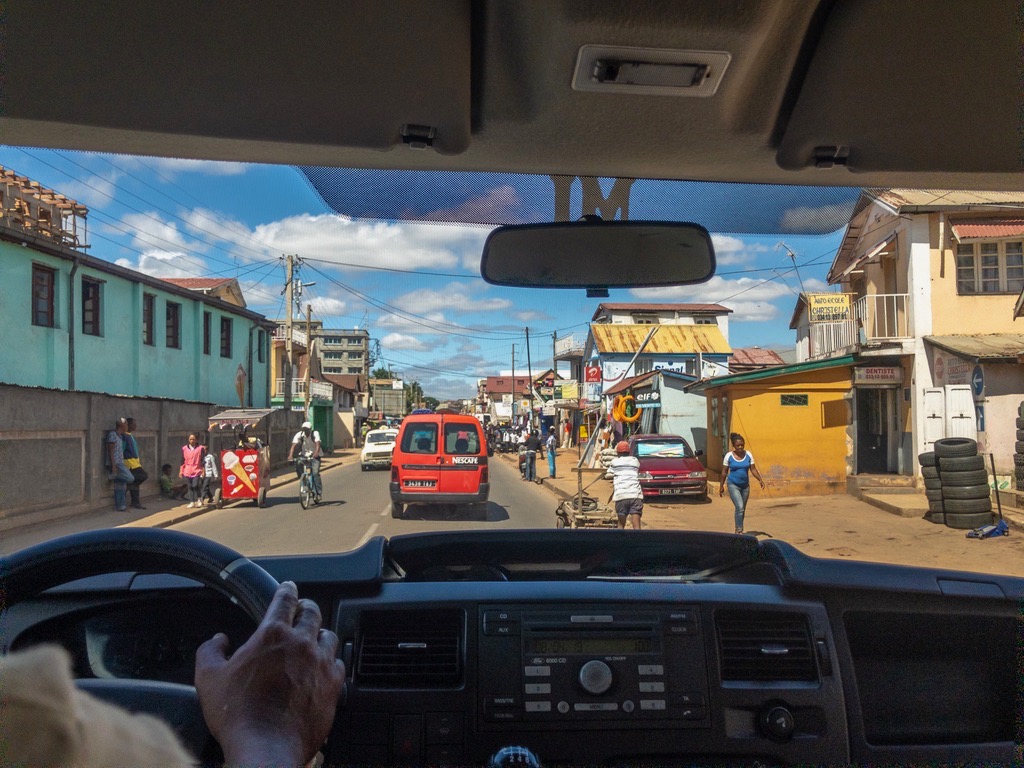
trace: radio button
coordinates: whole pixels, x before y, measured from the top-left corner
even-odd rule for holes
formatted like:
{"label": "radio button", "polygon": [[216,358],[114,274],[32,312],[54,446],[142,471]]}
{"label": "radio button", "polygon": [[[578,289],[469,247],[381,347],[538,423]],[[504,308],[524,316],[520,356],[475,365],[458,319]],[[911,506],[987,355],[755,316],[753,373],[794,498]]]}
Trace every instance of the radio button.
{"label": "radio button", "polygon": [[549,677],[551,674],[551,667],[547,665],[532,665],[524,667],[524,675],[527,677]]}
{"label": "radio button", "polygon": [[485,701],[488,706],[497,707],[517,707],[519,703],[519,700],[517,696],[509,694],[503,695],[496,695],[486,698]]}
{"label": "radio button", "polygon": [[570,623],[613,623],[613,616],[609,615],[570,615]]}
{"label": "radio button", "polygon": [[582,666],[579,673],[579,681],[582,688],[590,694],[597,695],[605,693],[612,686],[613,678],[611,669],[605,662],[597,660],[590,660]]}
{"label": "radio button", "polygon": [[536,684],[535,682],[530,684],[525,684],[525,693],[534,695],[543,694],[551,694],[551,684],[549,683]]}
{"label": "radio button", "polygon": [[557,705],[558,712],[565,714],[570,711],[570,705],[564,701],[560,701]]}
{"label": "radio button", "polygon": [[702,720],[706,718],[706,710],[702,707],[685,707],[680,712],[680,718],[687,720]]}
{"label": "radio button", "polygon": [[519,623],[519,614],[515,612],[503,610],[488,610],[484,612],[484,622],[506,622]]}
{"label": "radio button", "polygon": [[657,676],[664,675],[664,666],[659,664],[653,664],[649,665],[638,665],[638,675],[650,675]]}
{"label": "radio button", "polygon": [[525,704],[525,712],[549,712],[553,709],[550,701],[527,701]]}
{"label": "radio button", "polygon": [[694,610],[680,610],[668,613],[666,616],[667,621],[672,623],[683,622],[694,622],[696,618]]}
{"label": "radio button", "polygon": [[640,699],[640,706],[641,710],[650,711],[661,711],[666,709],[666,701],[663,699],[653,699],[655,700],[647,699]]}
{"label": "radio button", "polygon": [[516,622],[489,622],[485,620],[484,627],[484,634],[490,636],[518,636],[520,633],[519,624]]}
{"label": "radio button", "polygon": [[641,681],[639,684],[639,691],[642,693],[660,693],[665,692],[665,683],[661,681]]}
{"label": "radio button", "polygon": [[584,702],[582,703],[575,703],[573,707],[575,711],[618,711],[618,704],[615,702]]}
{"label": "radio button", "polygon": [[635,708],[634,702],[630,700],[625,700],[622,705],[622,710],[627,713],[633,712]]}
{"label": "radio button", "polygon": [[704,702],[704,697],[702,693],[698,692],[686,692],[676,694],[672,697],[674,705],[695,706],[703,706]]}
{"label": "radio button", "polygon": [[681,623],[679,624],[669,624],[666,629],[669,634],[680,636],[691,636],[697,634],[697,627],[695,623]]}

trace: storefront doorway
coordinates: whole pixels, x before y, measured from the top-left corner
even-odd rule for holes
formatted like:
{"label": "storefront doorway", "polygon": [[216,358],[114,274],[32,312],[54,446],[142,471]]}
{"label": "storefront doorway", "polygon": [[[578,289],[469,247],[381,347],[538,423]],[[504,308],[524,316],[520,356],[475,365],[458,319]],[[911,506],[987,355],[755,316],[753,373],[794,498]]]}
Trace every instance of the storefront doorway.
{"label": "storefront doorway", "polygon": [[894,388],[855,387],[856,409],[856,474],[885,474],[898,472],[897,439],[899,433],[896,412],[898,390]]}

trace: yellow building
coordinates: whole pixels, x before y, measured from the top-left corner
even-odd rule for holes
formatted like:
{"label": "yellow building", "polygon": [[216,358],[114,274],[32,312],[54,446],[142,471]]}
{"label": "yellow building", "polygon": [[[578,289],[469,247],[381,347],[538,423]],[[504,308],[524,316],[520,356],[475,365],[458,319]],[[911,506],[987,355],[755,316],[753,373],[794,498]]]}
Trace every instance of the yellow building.
{"label": "yellow building", "polygon": [[740,433],[767,483],[766,493],[773,496],[815,495],[845,493],[852,449],[850,398],[853,356],[801,363],[711,379],[700,385],[707,397],[709,431],[707,445],[709,482],[720,482],[723,457],[730,449],[729,434]]}

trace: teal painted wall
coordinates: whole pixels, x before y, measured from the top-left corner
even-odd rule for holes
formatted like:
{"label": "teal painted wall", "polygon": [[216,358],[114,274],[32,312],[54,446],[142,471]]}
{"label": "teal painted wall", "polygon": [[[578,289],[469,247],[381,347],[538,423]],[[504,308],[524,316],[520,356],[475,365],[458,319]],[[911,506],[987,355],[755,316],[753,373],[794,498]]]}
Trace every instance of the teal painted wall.
{"label": "teal painted wall", "polygon": [[[7,342],[0,346],[0,381],[20,385],[68,389],[68,330],[71,319],[75,322],[75,390],[209,402],[236,407],[240,404],[234,383],[239,364],[251,375],[244,398],[248,406],[248,389],[251,385],[253,407],[269,407],[269,342],[265,332],[263,362],[258,362],[258,332],[252,320],[206,303],[84,266],[75,272],[74,307],[69,313],[69,281],[72,262],[11,243],[0,242],[0,336]],[[40,328],[31,323],[31,279],[33,262],[57,270],[55,297],[56,328]],[[83,276],[101,281],[100,337],[82,334],[81,283]],[[180,304],[180,348],[167,347],[166,309],[168,302]],[[153,345],[143,344],[142,321],[143,294],[155,295]],[[221,357],[220,332],[221,318],[231,318],[231,356]],[[203,312],[211,313],[210,355],[203,352]]]}

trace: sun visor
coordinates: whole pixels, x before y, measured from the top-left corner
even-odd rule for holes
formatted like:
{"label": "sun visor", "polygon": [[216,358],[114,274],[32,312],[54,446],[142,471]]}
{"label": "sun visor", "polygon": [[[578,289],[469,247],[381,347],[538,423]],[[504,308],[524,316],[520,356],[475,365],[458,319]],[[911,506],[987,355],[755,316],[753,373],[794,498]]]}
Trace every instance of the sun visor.
{"label": "sun visor", "polygon": [[[0,108],[9,130],[40,125],[52,141],[56,123],[67,123],[65,146],[81,146],[120,131],[133,151],[145,147],[145,134],[177,134],[200,138],[274,142],[303,145],[383,149],[404,145],[450,154],[464,152],[470,141],[471,73],[470,0],[450,0],[439,7],[428,3],[383,3],[348,0],[312,4],[191,2],[75,3],[41,1],[7,6],[3,81]],[[7,134],[4,140],[33,145],[31,137]],[[388,44],[380,45],[382,28]]]}
{"label": "sun visor", "polygon": [[894,2],[890,0],[862,0],[835,3],[826,21],[777,152],[777,162],[783,169],[823,168],[822,183],[843,183],[839,176],[843,167],[853,171],[1008,173],[1024,170],[1020,141],[1024,100],[1019,55],[1021,28],[1018,4],[999,0],[938,0],[927,2]]}

